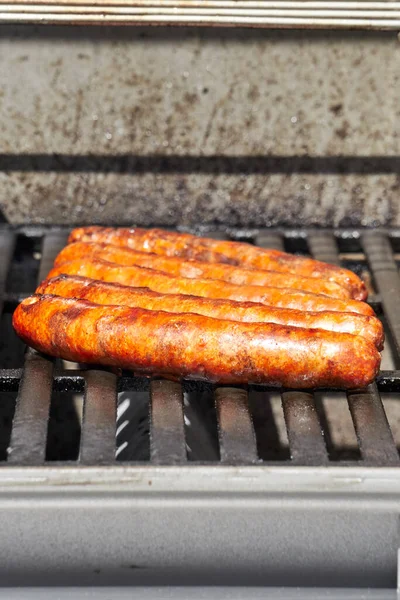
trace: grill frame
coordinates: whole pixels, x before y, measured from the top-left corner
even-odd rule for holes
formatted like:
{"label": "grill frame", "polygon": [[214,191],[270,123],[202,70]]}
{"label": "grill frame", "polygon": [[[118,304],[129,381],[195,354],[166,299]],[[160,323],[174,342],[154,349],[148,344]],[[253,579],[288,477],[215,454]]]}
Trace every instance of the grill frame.
{"label": "grill frame", "polygon": [[28,0],[8,2],[0,0],[0,22],[9,23],[27,23],[85,25],[112,25],[191,26],[235,27],[330,29],[393,30],[399,29],[400,11],[398,1],[384,2],[375,1],[363,2],[334,2],[308,2],[259,0],[251,2],[232,2],[228,0],[209,0],[206,5],[196,0],[137,0],[119,3],[111,0],[99,0],[91,4],[81,0],[70,0],[58,5],[51,0]]}
{"label": "grill frame", "polygon": [[[348,395],[361,452],[361,461],[329,462],[311,394],[304,392],[285,391],[282,397],[292,457],[290,461],[258,461],[253,425],[247,406],[247,391],[241,388],[221,387],[216,393],[221,461],[208,463],[188,462],[185,454],[181,391],[178,383],[137,380],[125,374],[118,379],[105,370],[61,371],[52,361],[28,350],[23,369],[0,369],[0,390],[17,391],[21,380],[8,462],[0,463],[0,524],[7,542],[0,550],[0,574],[4,585],[16,585],[25,571],[24,585],[70,585],[72,577],[78,585],[167,585],[180,584],[338,586],[395,587],[396,577],[400,506],[399,459],[378,391],[400,391],[400,370],[382,372],[370,389]],[[309,241],[314,257],[338,263],[337,239],[345,251],[360,246],[360,238],[379,287],[379,294],[371,299],[376,308],[382,304],[398,351],[399,329],[391,294],[400,287],[387,237],[400,248],[400,230],[361,232],[356,230],[316,231],[265,230],[256,232],[213,232],[218,237],[254,238],[259,245],[281,247],[281,235],[290,243]],[[115,433],[114,413],[116,392],[151,387],[151,460],[147,462],[116,462],[112,456]],[[80,461],[43,463],[47,426],[42,425],[49,411],[52,390],[85,392]],[[0,229],[0,239],[11,258],[16,235],[43,236],[39,279],[43,278],[67,234],[67,229],[21,227],[13,231],[6,227]],[[29,369],[38,375],[36,401],[32,403]],[[174,416],[167,410],[166,393],[174,393]],[[366,406],[373,411],[376,426],[367,428]],[[4,266],[0,276],[4,293],[6,275]],[[298,428],[298,410],[302,411],[303,427]],[[196,388],[196,383],[185,382],[184,389]],[[104,410],[98,411],[99,398]]]}

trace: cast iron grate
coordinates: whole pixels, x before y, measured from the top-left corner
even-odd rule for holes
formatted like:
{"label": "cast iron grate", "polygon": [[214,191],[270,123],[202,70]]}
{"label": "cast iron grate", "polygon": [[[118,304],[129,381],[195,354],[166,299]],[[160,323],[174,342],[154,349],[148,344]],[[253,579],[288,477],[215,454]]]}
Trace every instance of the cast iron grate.
{"label": "cast iron grate", "polygon": [[[158,379],[151,380],[124,373],[120,377],[106,370],[62,363],[25,349],[10,327],[12,312],[18,301],[34,290],[35,282],[45,277],[57,252],[65,245],[68,233],[67,229],[22,227],[14,230],[4,226],[0,231],[0,302],[2,321],[0,357],[0,466],[15,465],[71,464],[87,465],[145,463],[165,465],[211,463],[250,465],[255,464],[330,465],[357,464],[377,466],[399,465],[399,455],[380,395],[400,393],[400,282],[396,260],[400,249],[400,230],[295,230],[279,230],[212,232],[207,234],[245,240],[267,247],[284,248],[292,252],[308,253],[318,259],[348,266],[363,275],[371,290],[370,301],[387,327],[387,340],[383,370],[375,383],[367,389],[347,392],[346,401],[353,425],[354,447],[346,451],[335,449],[332,440],[332,426],[325,417],[324,397],[335,397],[335,391],[329,390],[317,393],[292,390],[272,390],[262,386],[246,387],[215,387],[194,382],[179,383]],[[275,421],[277,394],[284,432],[279,434]]]}

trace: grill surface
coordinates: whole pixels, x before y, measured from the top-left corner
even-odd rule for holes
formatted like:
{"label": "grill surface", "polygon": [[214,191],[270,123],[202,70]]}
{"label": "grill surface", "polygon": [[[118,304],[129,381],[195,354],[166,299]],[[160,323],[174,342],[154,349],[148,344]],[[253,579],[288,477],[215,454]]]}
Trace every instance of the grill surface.
{"label": "grill surface", "polygon": [[[262,458],[257,451],[257,442],[268,436],[268,415],[255,417],[254,410],[249,410],[249,392],[263,392],[268,396],[259,402],[267,403],[270,389],[259,386],[252,388],[216,387],[193,383],[176,384],[168,381],[137,378],[128,373],[119,378],[105,370],[81,368],[77,365],[65,365],[29,350],[23,363],[0,369],[0,392],[18,392],[6,464],[21,465],[41,465],[45,462],[50,408],[53,393],[83,394],[83,411],[78,462],[83,465],[110,464],[116,461],[116,392],[127,392],[132,408],[149,411],[150,435],[149,461],[155,464],[185,464],[191,449],[186,438],[202,429],[202,439],[197,441],[201,457],[189,456],[192,462],[220,461],[225,464],[258,464]],[[384,316],[389,328],[387,345],[391,355],[392,368],[381,373],[376,383],[363,390],[348,392],[347,399],[358,442],[360,455],[358,460],[367,465],[397,465],[399,458],[379,392],[400,393],[400,371],[396,369],[400,354],[400,312],[398,308],[400,285],[395,255],[400,243],[400,232],[316,231],[303,232],[283,231],[261,231],[254,235],[244,232],[232,232],[230,237],[249,240],[265,247],[286,248],[292,252],[309,253],[316,258],[338,264],[342,262],[363,274],[372,287],[371,302],[379,315]],[[65,245],[67,234],[65,230],[30,229],[10,230],[4,228],[1,233],[0,293],[5,317],[9,317],[18,300],[34,290],[26,280],[15,280],[15,271],[24,272],[27,252],[36,258],[37,281],[42,280],[49,270],[56,254]],[[330,461],[327,426],[321,413],[322,400],[316,401],[315,394],[296,391],[282,391],[281,399],[290,452],[285,462],[298,465],[327,465]],[[215,402],[217,440],[210,435],[203,403],[212,411]],[[13,332],[7,331],[3,336],[5,346],[22,347]],[[216,441],[220,451],[210,453],[210,448]],[[222,232],[212,232],[207,235],[229,237]],[[137,462],[138,456],[128,454],[129,459]],[[128,428],[130,437],[137,433]],[[149,435],[144,427],[142,437]],[[64,428],[64,435],[68,436],[68,428]],[[123,452],[118,458],[125,461]]]}
{"label": "grill surface", "polygon": [[[232,387],[138,378],[127,372],[118,377],[106,370],[49,359],[31,351],[26,351],[11,329],[11,314],[18,301],[33,291],[37,280],[44,277],[67,236],[67,230],[29,227],[11,230],[5,226],[0,232],[0,299],[2,306],[0,357],[0,526],[3,535],[0,550],[0,578],[3,585],[178,585],[325,586],[395,588],[396,580],[400,506],[398,395],[400,391],[399,349],[400,343],[399,279],[397,265],[400,248],[400,230],[380,231],[235,231],[210,233],[297,252],[351,267],[363,276],[371,290],[370,301],[388,329],[381,374],[370,388],[351,392],[274,390],[262,386]],[[345,432],[345,416],[353,436],[351,443],[340,441]]]}

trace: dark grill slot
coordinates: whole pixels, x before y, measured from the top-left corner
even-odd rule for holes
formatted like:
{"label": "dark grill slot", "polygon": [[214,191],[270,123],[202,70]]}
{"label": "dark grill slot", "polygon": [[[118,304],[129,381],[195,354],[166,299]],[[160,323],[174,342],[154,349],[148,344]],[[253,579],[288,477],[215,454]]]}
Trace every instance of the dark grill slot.
{"label": "dark grill slot", "polygon": [[392,435],[394,439],[398,453],[400,450],[400,414],[398,410],[398,407],[400,399],[400,393],[388,393],[382,392],[381,395],[382,402],[386,416],[390,425]]}
{"label": "dark grill slot", "polygon": [[77,394],[69,392],[58,392],[53,389],[48,422],[46,450],[45,460],[61,462],[64,461],[76,461],[79,457],[81,433],[83,394]]}
{"label": "dark grill slot", "polygon": [[[399,359],[400,322],[398,304],[400,285],[391,243],[398,244],[399,232],[372,232],[361,235],[358,231],[292,231],[262,230],[252,237],[244,232],[232,232],[232,236],[265,246],[312,254],[315,258],[336,264],[355,264],[359,270],[368,264],[379,295],[373,299],[374,307],[383,311],[383,322],[387,322],[396,342],[392,346],[392,358],[387,352],[383,367],[376,384],[364,390],[341,395],[341,402],[350,408],[347,425],[351,429],[345,449],[332,440],[339,423],[332,418],[336,392],[322,390],[317,393],[288,390],[272,390],[265,386],[250,386],[250,391],[240,387],[221,386],[217,388],[197,382],[176,383],[168,380],[139,378],[128,372],[120,378],[106,370],[84,367],[64,369],[60,361],[53,361],[28,350],[23,366],[20,352],[15,353],[17,362],[5,358],[0,367],[0,394],[18,393],[8,459],[11,464],[39,465],[45,462],[79,460],[80,465],[125,464],[129,461],[165,465],[202,463],[245,464],[352,465],[398,465],[399,457],[380,397],[380,392],[385,392],[393,404],[390,394],[399,392],[400,372],[391,368]],[[42,237],[39,281],[46,276],[57,253],[66,243],[67,232],[44,229],[5,231],[0,236],[3,254],[0,264],[0,300],[21,297],[30,289],[37,270],[38,245]],[[70,400],[74,394],[84,394],[83,418],[77,417],[73,452],[59,448],[51,447],[54,424],[48,425],[50,402],[53,394],[60,394],[57,401]],[[131,419],[127,413],[116,422],[117,391],[130,398],[131,406],[140,400],[140,411],[136,405]],[[14,300],[10,299],[3,307],[4,316],[9,321]],[[9,330],[9,345],[23,346]],[[26,256],[29,266],[26,282],[21,276]],[[211,235],[220,239],[228,237],[225,232],[216,232]],[[7,431],[1,448],[7,449],[9,437]],[[393,409],[389,419],[395,418]],[[280,393],[282,406],[278,405]]]}
{"label": "dark grill slot", "polygon": [[151,381],[150,392],[150,401],[151,409],[150,434],[151,460],[156,463],[163,464],[168,464],[183,463],[187,461],[183,411],[183,395],[182,386],[178,383],[171,381],[159,379],[155,379]]}
{"label": "dark grill slot", "polygon": [[0,462],[7,460],[8,450],[10,442],[12,423],[15,410],[16,396],[16,392],[0,392]]}
{"label": "dark grill slot", "polygon": [[327,452],[316,408],[314,399],[312,394],[295,391],[282,392],[282,401],[287,429],[291,457],[294,463],[312,465],[325,464],[328,459]]}
{"label": "dark grill slot", "polygon": [[241,463],[255,463],[258,459],[255,434],[252,421],[249,410],[248,398],[248,394],[245,389],[230,387],[218,387],[215,391],[215,397],[218,421],[221,462],[230,463],[240,462]]}
{"label": "dark grill slot", "polygon": [[118,461],[150,461],[149,422],[149,391],[129,391],[118,394],[117,427],[116,438],[117,442],[116,457]]}
{"label": "dark grill slot", "polygon": [[84,397],[82,427],[81,437],[80,464],[100,464],[109,463],[115,460],[116,442],[116,421],[117,379],[114,374],[106,371],[91,369],[86,373],[86,384]]}
{"label": "dark grill slot", "polygon": [[399,461],[399,457],[387,419],[381,399],[376,385],[372,384],[365,390],[348,392],[348,398],[349,406],[357,436],[362,457],[366,461],[372,464],[397,464]]}
{"label": "dark grill slot", "polygon": [[[278,422],[279,416],[284,419],[280,395],[276,393],[267,392],[256,389],[251,389],[249,393],[249,403],[256,437],[257,447],[257,451],[259,459],[265,461],[281,461],[288,460],[290,456],[287,440],[287,432],[284,430],[285,439],[281,439],[281,433]],[[278,420],[274,413],[273,406],[279,406],[279,413]]]}
{"label": "dark grill slot", "polygon": [[204,386],[204,390],[186,390],[184,394],[184,415],[185,431],[187,447],[187,457],[189,461],[201,461],[203,462],[219,460],[219,447],[218,440],[217,423],[214,398],[211,386]]}
{"label": "dark grill slot", "polygon": [[15,234],[9,231],[2,231],[0,237],[0,258],[1,256],[0,265],[0,316],[3,311],[4,295],[7,278],[12,256],[14,251],[15,243]]}

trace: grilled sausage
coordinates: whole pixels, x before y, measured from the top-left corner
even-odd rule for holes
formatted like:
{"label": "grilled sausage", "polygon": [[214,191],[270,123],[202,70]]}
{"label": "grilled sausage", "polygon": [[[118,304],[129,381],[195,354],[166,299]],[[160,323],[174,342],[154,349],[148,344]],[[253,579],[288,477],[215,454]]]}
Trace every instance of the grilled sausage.
{"label": "grilled sausage", "polygon": [[112,283],[108,283],[77,276],[61,275],[44,282],[37,288],[36,293],[83,299],[102,305],[121,305],[158,311],[162,310],[173,313],[193,313],[216,318],[244,322],[257,322],[272,323],[296,327],[316,329],[359,335],[375,344],[380,351],[383,347],[384,335],[382,323],[375,317],[359,315],[351,313],[317,312],[306,312],[290,309],[280,309],[250,302],[244,303],[175,294],[160,294],[145,288],[135,288]]}
{"label": "grilled sausage", "polygon": [[363,387],[372,382],[379,369],[380,356],[374,345],[359,336],[316,330],[295,328],[273,324],[245,323],[220,320],[188,313],[175,314],[121,306],[101,306],[86,301],[54,296],[37,296],[26,298],[17,308],[13,316],[13,325],[19,336],[29,345],[42,352],[73,361],[109,365],[147,373],[156,373],[230,384],[256,383],[297,388],[323,387],[354,388]]}
{"label": "grilled sausage", "polygon": [[76,242],[68,245],[60,252],[55,261],[55,266],[78,259],[91,258],[99,258],[125,266],[137,265],[154,269],[181,277],[218,279],[239,285],[253,285],[290,288],[343,299],[351,298],[351,294],[347,289],[335,283],[327,280],[298,276],[288,273],[242,268],[224,264],[214,264],[197,261],[186,261],[179,258],[162,256],[110,245],[84,242]]}
{"label": "grilled sausage", "polygon": [[252,286],[239,286],[218,280],[179,278],[158,271],[137,266],[121,266],[101,260],[87,259],[84,261],[78,260],[67,263],[53,269],[49,273],[48,278],[62,274],[79,275],[104,281],[119,283],[136,287],[148,287],[152,290],[162,293],[173,293],[194,295],[212,298],[220,298],[238,301],[251,301],[282,308],[291,308],[310,311],[318,311],[331,310],[337,312],[354,312],[359,314],[374,315],[372,308],[365,303],[353,300],[344,300],[283,288]]}
{"label": "grilled sausage", "polygon": [[173,256],[210,262],[221,262],[215,254],[223,256],[239,265],[261,269],[292,273],[298,276],[313,277],[325,279],[336,282],[349,290],[354,299],[363,300],[367,299],[367,291],[365,285],[358,276],[349,270],[308,258],[300,257],[276,250],[259,248],[249,244],[229,241],[222,241],[158,229],[121,228],[86,227],[73,230],[69,237],[69,242],[80,241],[100,242],[163,255]]}

